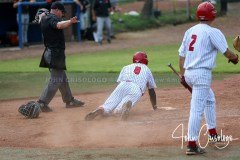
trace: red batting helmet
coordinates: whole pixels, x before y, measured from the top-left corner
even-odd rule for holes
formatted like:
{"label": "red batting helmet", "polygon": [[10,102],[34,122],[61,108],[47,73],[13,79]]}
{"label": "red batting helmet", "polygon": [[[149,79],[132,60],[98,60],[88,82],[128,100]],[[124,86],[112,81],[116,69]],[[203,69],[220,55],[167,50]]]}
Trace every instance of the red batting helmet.
{"label": "red batting helmet", "polygon": [[148,65],[148,63],[147,54],[145,52],[139,51],[140,52],[136,52],[133,57],[133,63],[141,63],[147,65]]}
{"label": "red batting helmet", "polygon": [[197,10],[196,15],[198,19],[198,20],[203,21],[211,21],[215,19],[217,11],[215,9],[214,5],[212,3],[208,2],[201,2],[203,3],[199,4]]}

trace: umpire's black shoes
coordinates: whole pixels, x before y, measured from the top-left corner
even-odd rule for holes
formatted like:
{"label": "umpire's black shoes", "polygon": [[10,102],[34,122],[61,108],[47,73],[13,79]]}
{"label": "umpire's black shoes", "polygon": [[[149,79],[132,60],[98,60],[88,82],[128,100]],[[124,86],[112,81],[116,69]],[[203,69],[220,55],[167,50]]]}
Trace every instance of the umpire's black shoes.
{"label": "umpire's black shoes", "polygon": [[201,148],[196,145],[195,147],[187,146],[186,155],[195,155],[202,154],[206,153],[204,149]]}
{"label": "umpire's black shoes", "polygon": [[39,102],[38,102],[40,106],[41,111],[44,112],[52,112],[53,110],[47,105],[43,103]]}
{"label": "umpire's black shoes", "polygon": [[85,103],[79,100],[73,98],[71,101],[66,103],[66,108],[70,108],[79,107],[83,107]]}

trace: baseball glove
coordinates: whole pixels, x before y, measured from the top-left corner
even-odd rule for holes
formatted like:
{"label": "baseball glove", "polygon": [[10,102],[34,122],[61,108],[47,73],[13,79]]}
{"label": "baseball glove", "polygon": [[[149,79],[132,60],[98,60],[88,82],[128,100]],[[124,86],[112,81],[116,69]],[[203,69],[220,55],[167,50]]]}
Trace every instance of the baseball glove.
{"label": "baseball glove", "polygon": [[42,9],[38,9],[37,14],[36,12],[35,19],[34,18],[33,23],[40,23],[42,14],[45,13],[45,14],[49,14],[49,10],[45,8],[40,8]]}
{"label": "baseball glove", "polygon": [[40,104],[37,102],[31,101],[29,102],[25,105],[21,105],[18,110],[19,112],[20,113],[27,118],[31,119],[36,118],[38,118],[39,115],[41,110],[40,108]]}
{"label": "baseball glove", "polygon": [[233,41],[233,46],[239,53],[240,51],[240,36],[239,35],[236,37],[235,38]]}

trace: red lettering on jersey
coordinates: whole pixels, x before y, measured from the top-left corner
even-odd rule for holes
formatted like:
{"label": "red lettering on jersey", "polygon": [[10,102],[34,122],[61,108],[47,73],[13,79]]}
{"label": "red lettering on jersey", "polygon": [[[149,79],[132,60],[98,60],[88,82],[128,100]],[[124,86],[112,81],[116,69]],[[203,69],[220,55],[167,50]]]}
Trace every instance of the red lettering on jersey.
{"label": "red lettering on jersey", "polygon": [[138,75],[141,71],[141,67],[136,66],[134,70],[134,73]]}
{"label": "red lettering on jersey", "polygon": [[189,51],[194,51],[194,49],[193,45],[195,44],[197,37],[197,35],[192,35],[191,39],[192,37],[192,40],[189,46]]}

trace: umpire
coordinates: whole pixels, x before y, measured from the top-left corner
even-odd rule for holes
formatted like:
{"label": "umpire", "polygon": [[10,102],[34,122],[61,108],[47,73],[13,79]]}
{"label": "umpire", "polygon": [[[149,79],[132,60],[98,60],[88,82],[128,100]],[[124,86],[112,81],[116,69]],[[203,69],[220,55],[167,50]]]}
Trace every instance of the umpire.
{"label": "umpire", "polygon": [[50,68],[49,69],[51,77],[45,89],[41,95],[38,102],[41,104],[41,108],[42,112],[51,112],[52,110],[48,105],[55,95],[58,89],[60,90],[62,97],[64,103],[66,103],[66,108],[79,107],[83,106],[84,102],[79,101],[73,97],[70,89],[65,71],[66,70],[65,57],[65,40],[64,36],[63,29],[68,27],[73,24],[78,22],[77,17],[70,18],[69,20],[63,21],[62,19],[66,12],[64,6],[61,2],[54,2],[51,6],[51,11],[47,14],[41,18],[41,22],[40,22],[42,34],[43,34],[44,42],[45,49],[40,63],[40,67]]}

